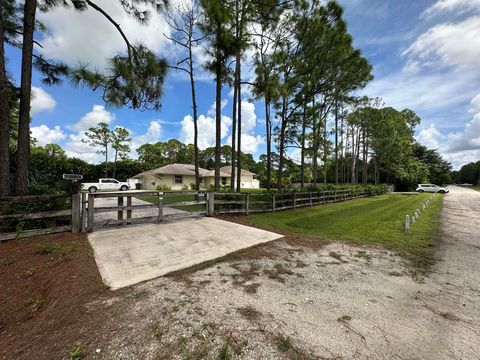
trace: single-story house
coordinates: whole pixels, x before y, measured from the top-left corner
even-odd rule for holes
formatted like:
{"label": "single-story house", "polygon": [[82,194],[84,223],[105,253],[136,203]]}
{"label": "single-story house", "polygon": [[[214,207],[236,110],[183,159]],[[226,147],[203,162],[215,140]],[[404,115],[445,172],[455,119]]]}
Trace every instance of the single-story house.
{"label": "single-story house", "polygon": [[[154,190],[159,186],[165,186],[173,190],[181,190],[186,187],[191,188],[191,184],[195,184],[195,165],[174,163],[174,164],[167,165],[151,170],[143,172],[133,177],[133,179],[139,179],[143,186],[143,189],[150,190]],[[214,185],[215,171],[199,168],[199,175],[202,188],[207,189]],[[242,182],[241,188],[259,188],[259,181],[253,178],[255,174],[246,170],[242,170],[242,174],[241,178]],[[231,170],[231,166],[225,166],[220,169],[221,185],[230,185]]]}

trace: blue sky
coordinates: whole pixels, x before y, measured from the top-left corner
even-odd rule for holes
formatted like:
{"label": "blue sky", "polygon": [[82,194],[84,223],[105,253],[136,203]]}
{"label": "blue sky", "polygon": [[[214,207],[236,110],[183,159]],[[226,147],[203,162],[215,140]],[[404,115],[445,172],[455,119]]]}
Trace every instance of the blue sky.
{"label": "blue sky", "polygon": [[[400,109],[411,108],[423,119],[417,131],[417,140],[432,148],[436,148],[457,167],[467,162],[480,160],[480,71],[478,65],[480,54],[480,0],[339,0],[345,10],[345,16],[356,47],[360,48],[373,66],[375,79],[361,93],[374,97],[381,97],[386,105]],[[100,159],[93,149],[80,141],[86,128],[102,121],[128,128],[133,133],[133,146],[137,147],[146,142],[164,141],[172,137],[187,142],[192,140],[191,101],[188,81],[180,74],[171,71],[167,79],[161,110],[144,112],[122,109],[106,109],[99,93],[94,93],[90,89],[74,88],[67,83],[61,86],[47,87],[41,84],[38,74],[34,74],[35,97],[32,103],[32,133],[41,145],[50,142],[60,143],[70,154],[94,163]],[[44,47],[40,51],[46,55],[72,64],[81,61],[87,61],[95,67],[102,68],[106,57],[123,50],[123,43],[118,34],[96,13],[77,14],[67,9],[60,9],[47,14],[41,14],[40,18],[50,30],[41,40]],[[149,26],[141,26],[124,14],[117,2],[110,1],[106,6],[131,39],[143,42],[159,54],[174,60],[182,55],[162,34],[170,32],[161,15],[153,15]],[[258,156],[265,151],[264,137],[263,104],[250,102],[245,88],[243,150]],[[213,121],[214,85],[210,75],[200,70],[197,86],[200,120],[200,147],[214,145]],[[231,104],[230,89],[224,88],[223,143],[229,143]],[[19,79],[20,52],[7,48],[10,74]],[[197,52],[197,60],[206,59],[200,48]],[[248,79],[250,69],[247,63],[243,70]]]}

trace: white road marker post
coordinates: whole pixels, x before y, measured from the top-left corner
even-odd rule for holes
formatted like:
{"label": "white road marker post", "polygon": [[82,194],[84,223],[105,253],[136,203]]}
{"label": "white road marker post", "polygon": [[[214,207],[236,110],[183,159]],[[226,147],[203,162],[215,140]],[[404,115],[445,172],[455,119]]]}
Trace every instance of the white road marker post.
{"label": "white road marker post", "polygon": [[410,216],[408,215],[406,215],[405,221],[405,225],[404,227],[405,233],[409,233],[410,223]]}
{"label": "white road marker post", "polygon": [[416,219],[415,215],[413,216],[412,217],[412,224],[415,224],[416,223]]}

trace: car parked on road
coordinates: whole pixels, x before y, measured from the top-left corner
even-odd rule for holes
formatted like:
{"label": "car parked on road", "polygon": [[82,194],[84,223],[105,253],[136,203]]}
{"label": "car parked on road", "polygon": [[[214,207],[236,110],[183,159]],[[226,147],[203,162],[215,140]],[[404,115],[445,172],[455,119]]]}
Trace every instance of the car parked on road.
{"label": "car parked on road", "polygon": [[431,193],[440,193],[444,194],[449,192],[449,190],[447,188],[441,187],[437,185],[433,184],[418,184],[416,191],[420,193],[428,192]]}
{"label": "car parked on road", "polygon": [[97,183],[82,183],[82,190],[88,190],[91,194],[99,190],[116,190],[125,191],[131,188],[127,182],[121,182],[115,179],[111,178],[100,178]]}

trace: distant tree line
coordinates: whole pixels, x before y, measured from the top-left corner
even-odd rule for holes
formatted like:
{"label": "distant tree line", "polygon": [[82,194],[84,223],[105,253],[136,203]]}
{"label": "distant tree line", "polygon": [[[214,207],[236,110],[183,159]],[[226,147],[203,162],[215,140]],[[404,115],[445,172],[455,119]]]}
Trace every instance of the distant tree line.
{"label": "distant tree line", "polygon": [[462,166],[459,171],[453,171],[453,182],[460,184],[465,184],[480,185],[480,161],[472,162]]}

